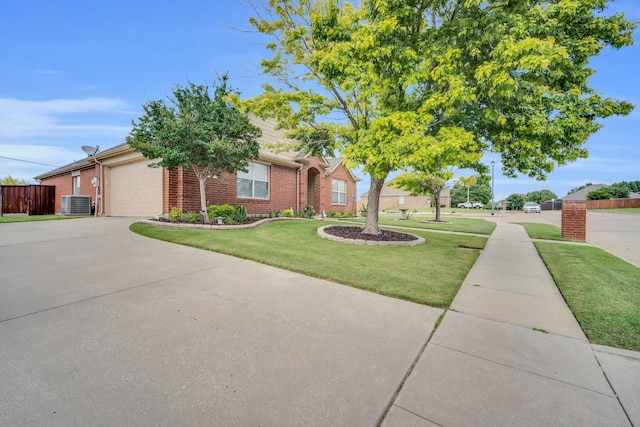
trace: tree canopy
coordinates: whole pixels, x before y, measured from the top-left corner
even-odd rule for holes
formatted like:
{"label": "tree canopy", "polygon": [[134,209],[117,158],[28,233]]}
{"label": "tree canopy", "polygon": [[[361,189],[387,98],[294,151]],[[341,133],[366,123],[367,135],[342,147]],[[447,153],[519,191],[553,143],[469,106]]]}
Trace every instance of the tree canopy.
{"label": "tree canopy", "polygon": [[[491,199],[491,193],[490,180],[488,177],[480,176],[472,176],[466,179],[459,179],[454,185],[451,191],[451,200],[452,206],[456,206],[458,204],[467,201],[467,196],[469,196],[469,202],[480,202],[484,204],[490,203]],[[469,178],[474,178],[469,181]]]}
{"label": "tree canopy", "polygon": [[604,15],[608,0],[364,0],[352,3],[339,0],[271,0],[262,8],[251,2],[256,15],[250,20],[257,30],[274,38],[267,46],[274,54],[261,62],[265,73],[275,78],[262,95],[247,104],[256,113],[276,117],[282,127],[308,149],[317,151],[340,150],[348,165],[359,166],[371,177],[365,233],[378,233],[377,212],[380,191],[389,172],[400,169],[443,170],[451,166],[486,171],[480,161],[483,151],[500,152],[504,175],[515,176],[519,173],[542,179],[557,166],[588,156],[583,143],[602,126],[598,119],[631,112],[631,103],[601,97],[587,83],[593,72],[588,61],[606,46],[620,48],[631,44],[634,25],[620,14]]}
{"label": "tree canopy", "polygon": [[516,210],[521,208],[524,204],[524,198],[521,194],[513,193],[507,197],[507,209]]}
{"label": "tree canopy", "polygon": [[190,83],[186,86],[177,85],[169,104],[162,100],[151,101],[143,105],[144,114],[132,123],[133,128],[126,141],[135,150],[154,161],[150,166],[171,169],[179,167],[194,171],[199,180],[201,205],[204,217],[208,222],[205,193],[205,187],[207,180],[224,172],[246,171],[250,159],[257,158],[259,147],[257,139],[261,134],[261,130],[250,123],[248,116],[237,109],[229,100],[232,95],[237,95],[236,91],[228,87],[228,77],[225,73],[212,88],[214,92],[211,96],[208,85],[198,85]]}
{"label": "tree canopy", "polygon": [[539,204],[550,200],[559,198],[555,193],[548,189],[544,189],[542,190],[538,190],[527,193],[526,197],[526,201],[535,202]]}

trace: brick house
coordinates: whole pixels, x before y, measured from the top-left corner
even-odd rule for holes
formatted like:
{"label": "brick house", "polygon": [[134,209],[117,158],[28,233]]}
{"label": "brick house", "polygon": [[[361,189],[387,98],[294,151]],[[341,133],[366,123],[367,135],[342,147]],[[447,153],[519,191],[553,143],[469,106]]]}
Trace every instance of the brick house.
{"label": "brick house", "polygon": [[[267,214],[271,211],[288,209],[303,210],[305,206],[312,206],[316,213],[336,211],[356,213],[356,184],[358,180],[339,158],[331,159],[320,158],[303,153],[276,153],[269,148],[285,140],[282,133],[274,129],[274,122],[262,121],[252,118],[252,122],[264,131],[259,139],[260,149],[258,158],[251,162],[247,172],[225,173],[208,181],[205,191],[207,204],[223,204],[244,205],[250,214]],[[171,170],[147,167],[150,161],[124,143],[104,151],[35,177],[43,185],[52,185],[56,187],[56,213],[61,213],[61,199],[63,195],[91,195],[94,205],[96,200],[98,214],[110,216],[133,216],[148,217],[168,213],[173,206],[185,212],[196,212],[200,210],[199,184],[194,172],[178,168]],[[91,182],[98,177],[99,184],[96,189]]]}

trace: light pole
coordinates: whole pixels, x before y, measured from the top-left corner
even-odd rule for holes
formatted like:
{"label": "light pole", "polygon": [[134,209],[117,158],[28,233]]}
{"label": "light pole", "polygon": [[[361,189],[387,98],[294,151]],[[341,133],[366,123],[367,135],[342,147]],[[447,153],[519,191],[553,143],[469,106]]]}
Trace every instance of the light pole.
{"label": "light pole", "polygon": [[494,215],[494,169],[495,161],[492,160],[491,162],[492,172],[492,180],[491,199],[491,215]]}

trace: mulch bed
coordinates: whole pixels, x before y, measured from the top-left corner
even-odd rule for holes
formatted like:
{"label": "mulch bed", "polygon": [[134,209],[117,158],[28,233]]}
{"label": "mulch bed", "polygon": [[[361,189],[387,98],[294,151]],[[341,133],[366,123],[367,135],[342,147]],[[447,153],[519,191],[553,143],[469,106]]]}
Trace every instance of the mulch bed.
{"label": "mulch bed", "polygon": [[324,227],[324,232],[331,235],[347,239],[351,239],[373,241],[409,241],[418,240],[418,238],[414,235],[386,230],[381,230],[383,234],[376,235],[366,234],[362,233],[362,228],[357,226],[330,226],[325,228]]}
{"label": "mulch bed", "polygon": [[[171,223],[194,224],[202,224],[202,221],[193,222],[181,221],[172,221],[168,219],[163,217],[153,218],[151,220],[162,222]],[[243,222],[237,223],[232,224],[234,225],[242,225],[251,224],[264,219],[266,219],[262,217],[247,217]],[[217,219],[211,222],[213,225],[217,225]],[[226,223],[222,225],[227,225]]]}

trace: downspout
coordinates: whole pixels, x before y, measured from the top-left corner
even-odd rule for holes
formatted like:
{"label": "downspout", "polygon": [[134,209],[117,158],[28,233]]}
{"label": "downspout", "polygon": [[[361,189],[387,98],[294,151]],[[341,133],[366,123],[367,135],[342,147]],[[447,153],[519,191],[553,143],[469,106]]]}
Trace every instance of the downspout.
{"label": "downspout", "polygon": [[103,179],[103,163],[96,158],[93,159],[99,167],[99,172],[98,185],[96,188],[96,200],[95,213],[95,217],[102,216],[104,213],[104,205],[103,190],[104,186]]}
{"label": "downspout", "polygon": [[100,165],[99,172],[99,188],[100,192],[99,196],[101,212],[101,216],[102,216],[106,213],[104,206],[104,193],[103,188],[104,190],[103,169],[103,163],[100,161],[96,159],[97,163]]}
{"label": "downspout", "polygon": [[297,170],[296,177],[296,201],[297,211],[299,212],[301,211],[300,200],[300,174],[302,169],[304,165],[300,165]]}

